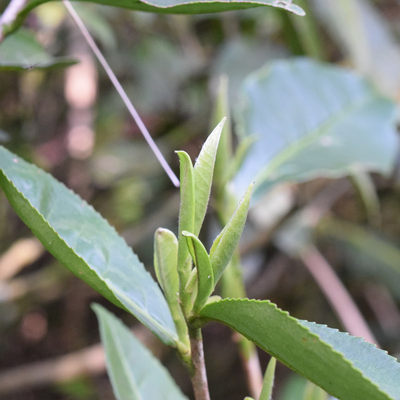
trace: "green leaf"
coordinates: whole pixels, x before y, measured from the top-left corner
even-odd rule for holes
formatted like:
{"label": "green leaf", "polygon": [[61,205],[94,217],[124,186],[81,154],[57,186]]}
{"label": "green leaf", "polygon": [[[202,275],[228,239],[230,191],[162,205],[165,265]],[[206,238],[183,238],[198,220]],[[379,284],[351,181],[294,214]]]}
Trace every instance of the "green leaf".
{"label": "green leaf", "polygon": [[116,317],[99,305],[93,305],[93,309],[97,316],[99,323],[102,342],[105,348],[107,364],[107,369],[111,380],[115,395],[118,400],[143,400],[150,399],[183,400],[187,399],[181,392],[172,379],[168,372],[162,365],[135,337],[130,330],[125,327]]}
{"label": "green leaf", "polygon": [[307,384],[304,391],[303,398],[302,400],[327,400],[328,396],[326,392],[322,389],[310,382],[307,382]]}
{"label": "green leaf", "polygon": [[237,187],[241,192],[256,177],[256,195],[260,195],[274,184],[285,181],[299,182],[322,176],[335,177],[346,175],[355,168],[388,173],[393,166],[398,145],[398,139],[396,131],[396,107],[393,102],[383,97],[364,79],[347,70],[304,59],[298,59],[291,61],[280,61],[272,63],[249,76],[243,88],[242,99],[242,106],[238,112],[239,130],[242,135],[256,135],[259,139],[252,147],[235,181]]}
{"label": "green leaf", "polygon": [[22,28],[20,31],[11,36],[7,37],[4,41],[0,43],[0,70],[21,70],[42,69],[46,69],[54,67],[66,67],[75,64],[77,61],[66,57],[53,57],[47,53],[35,38],[34,33]]}
{"label": "green leaf", "polygon": [[189,232],[193,232],[197,236],[199,233],[207,210],[212,184],[214,168],[218,146],[222,130],[224,126],[226,118],[223,118],[221,122],[216,127],[209,136],[203,145],[194,167],[195,202],[195,209],[194,230],[187,229]]}
{"label": "green leaf", "polygon": [[111,226],[87,203],[51,176],[35,166],[26,162],[0,145],[0,184],[13,208],[24,222],[54,256],[76,275],[116,305],[125,308],[169,345],[173,345],[177,339],[175,327],[167,304],[159,288],[137,257]]}
{"label": "green leaf", "polygon": [[[304,15],[304,11],[290,0],[237,0],[228,2],[221,0],[213,0],[209,1],[199,0],[141,0],[87,0],[90,2],[135,10],[162,13],[177,13],[192,14],[216,12],[245,9],[260,6],[272,6],[287,10],[298,15]],[[26,16],[33,8],[50,0],[28,0],[24,8],[17,14],[16,19],[6,29],[6,33],[11,32],[21,26]]]}
{"label": "green leaf", "polygon": [[178,270],[180,278],[181,290],[184,288],[189,277],[191,266],[186,241],[182,234],[183,231],[194,231],[195,211],[195,190],[193,166],[189,155],[183,151],[176,151],[180,161],[180,199],[179,222],[179,232],[178,239],[179,243],[178,256]]}
{"label": "green leaf", "polygon": [[260,301],[244,299],[228,299],[208,304],[199,312],[202,317],[219,321],[229,326],[257,344],[261,348],[269,353],[295,371],[303,375],[332,395],[342,400],[400,400],[400,363],[385,352],[359,338],[353,337],[346,333],[321,325],[293,318],[288,313],[281,310],[274,304],[268,301]]}
{"label": "green leaf", "polygon": [[160,228],[155,232],[154,243],[154,266],[157,278],[164,292],[168,304],[180,339],[187,347],[187,352],[189,348],[189,341],[187,325],[180,305],[179,296],[179,278],[177,266],[178,254],[178,241],[174,233],[166,229]]}
{"label": "green leaf", "polygon": [[154,266],[157,279],[165,294],[168,302],[169,297],[173,301],[178,301],[176,294],[179,290],[179,278],[177,269],[178,249],[178,241],[173,232],[163,228],[159,228],[155,233],[154,240]]}
{"label": "green leaf", "polygon": [[230,166],[232,154],[232,136],[231,125],[229,116],[228,83],[228,78],[225,76],[221,76],[219,80],[217,95],[212,118],[212,125],[214,126],[220,122],[225,116],[227,119],[222,130],[219,143],[215,162],[214,177],[214,183],[218,190],[219,188],[227,182],[225,178],[227,170]]}
{"label": "green leaf", "polygon": [[272,398],[272,394],[273,390],[275,373],[276,365],[276,359],[272,356],[268,364],[264,377],[262,391],[259,400],[271,400]]}
{"label": "green leaf", "polygon": [[245,195],[239,204],[236,210],[227,224],[216,238],[210,250],[210,258],[214,274],[215,285],[220,278],[222,274],[232,257],[235,249],[239,241],[245,224],[250,201],[251,196],[253,189],[253,185],[250,185]]}
{"label": "green leaf", "polygon": [[204,305],[214,289],[214,276],[209,256],[205,248],[199,239],[194,235],[189,232],[184,231],[183,234],[186,238],[188,248],[198,272],[197,274],[198,288],[197,295],[193,309],[196,314]]}

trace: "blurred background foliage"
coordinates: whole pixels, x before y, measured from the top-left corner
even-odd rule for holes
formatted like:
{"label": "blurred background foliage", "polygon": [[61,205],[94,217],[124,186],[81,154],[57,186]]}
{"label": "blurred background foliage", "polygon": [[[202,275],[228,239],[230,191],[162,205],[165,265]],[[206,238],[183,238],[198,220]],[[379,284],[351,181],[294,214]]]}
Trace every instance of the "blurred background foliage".
{"label": "blurred background foliage", "polygon": [[[223,74],[229,78],[229,99],[234,116],[243,95],[242,84],[247,76],[273,60],[304,56],[353,69],[370,80],[381,93],[397,103],[400,99],[400,6],[396,0],[298,0],[307,11],[307,17],[301,18],[278,9],[263,7],[235,12],[190,16],[150,14],[82,3],[76,7],[174,170],[179,170],[175,149],[185,149],[194,159],[208,133],[219,79]],[[60,2],[51,2],[37,8],[27,18],[24,29],[6,39],[21,40],[28,46],[43,46],[43,54],[21,62],[13,51],[16,44],[4,42],[0,47],[0,143],[47,170],[86,199],[113,224],[151,270],[153,234],[158,225],[177,230],[178,195],[159,166],[105,75],[99,67]],[[333,180],[321,178],[304,183],[279,186],[265,196],[252,208],[241,247],[248,296],[270,299],[295,316],[344,329],[301,261],[281,241],[282,235],[295,232],[316,244],[354,298],[381,346],[394,355],[400,353],[400,200],[399,149],[388,176],[372,174],[369,187],[351,184],[348,178]],[[65,367],[65,355],[96,349],[98,328],[89,304],[94,300],[107,304],[97,294],[67,272],[48,254],[44,252],[1,195],[0,200],[0,397],[5,400],[86,399],[113,399],[101,357],[85,364],[79,357]],[[215,324],[205,327],[205,351],[212,397],[216,399],[241,399],[248,393],[235,344],[228,329]],[[306,382],[280,364],[277,371],[275,398],[281,400],[302,399]],[[146,332],[140,331],[141,336],[168,368],[186,393],[192,393],[186,374],[176,357]],[[317,221],[288,224],[302,211],[317,208],[322,205],[323,211]],[[204,240],[210,240],[217,229],[215,216],[210,209]],[[6,63],[11,52],[19,68]],[[262,365],[266,365],[268,357],[260,353]],[[126,322],[133,326],[135,322],[125,316]],[[0,0],[0,11],[8,2]]]}

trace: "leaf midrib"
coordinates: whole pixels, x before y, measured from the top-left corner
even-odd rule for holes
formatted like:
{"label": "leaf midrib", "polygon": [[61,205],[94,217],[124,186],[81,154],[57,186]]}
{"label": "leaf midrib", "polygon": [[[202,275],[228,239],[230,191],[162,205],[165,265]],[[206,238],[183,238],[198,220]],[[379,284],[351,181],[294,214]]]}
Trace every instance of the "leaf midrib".
{"label": "leaf midrib", "polygon": [[114,334],[116,338],[118,336],[118,332],[114,332],[113,328],[109,326],[108,327],[108,328],[111,334],[111,339],[114,343],[115,346],[117,350],[120,355],[119,360],[120,360],[122,365],[123,365],[123,370],[128,379],[129,386],[131,387],[132,391],[136,396],[137,400],[143,400],[142,396],[141,396],[136,384],[136,380],[132,370],[129,365],[129,363],[126,359],[125,356],[125,352],[121,348],[118,340],[114,340]]}
{"label": "leaf midrib", "polygon": [[272,173],[276,171],[279,167],[291,158],[292,158],[316,139],[324,135],[331,126],[343,119],[347,116],[360,109],[374,99],[369,94],[358,101],[350,101],[342,105],[334,115],[323,121],[307,134],[302,136],[277,154],[272,158],[266,168],[259,173],[257,179],[258,182],[263,182],[269,179]]}

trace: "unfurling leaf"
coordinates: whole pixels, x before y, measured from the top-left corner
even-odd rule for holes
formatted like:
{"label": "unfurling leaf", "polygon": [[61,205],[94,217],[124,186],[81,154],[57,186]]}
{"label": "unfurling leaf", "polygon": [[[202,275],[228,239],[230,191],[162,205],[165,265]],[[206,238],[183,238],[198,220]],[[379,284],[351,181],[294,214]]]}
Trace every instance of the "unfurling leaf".
{"label": "unfurling leaf", "polygon": [[178,238],[179,242],[178,257],[178,271],[180,278],[181,291],[185,286],[189,278],[191,268],[190,259],[185,239],[182,235],[182,231],[194,231],[195,210],[194,177],[192,162],[188,154],[183,151],[177,151],[180,162],[180,199],[179,222],[179,233]]}
{"label": "unfurling leaf", "polygon": [[198,286],[197,295],[193,309],[196,314],[204,305],[214,289],[214,278],[213,271],[208,253],[207,252],[203,245],[197,237],[189,232],[184,231],[183,234],[186,237],[188,248],[197,269],[197,278]]}
{"label": "unfurling leaf", "polygon": [[245,223],[246,219],[253,187],[251,184],[236,210],[227,224],[216,238],[210,250],[210,258],[214,274],[215,283],[217,283],[226,267],[231,259],[241,236]]}
{"label": "unfurling leaf", "polygon": [[221,133],[225,123],[226,118],[223,118],[209,136],[203,145],[194,167],[195,206],[195,212],[194,229],[185,229],[197,236],[199,233],[205,216],[209,201],[213,177],[214,167]]}

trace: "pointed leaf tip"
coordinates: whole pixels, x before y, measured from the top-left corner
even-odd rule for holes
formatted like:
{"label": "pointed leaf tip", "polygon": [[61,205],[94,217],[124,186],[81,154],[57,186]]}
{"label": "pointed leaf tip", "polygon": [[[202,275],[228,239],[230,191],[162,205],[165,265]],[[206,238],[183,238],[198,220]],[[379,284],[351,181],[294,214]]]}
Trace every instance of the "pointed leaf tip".
{"label": "pointed leaf tip", "polygon": [[226,120],[225,116],[208,137],[202,147],[194,166],[195,207],[194,229],[191,231],[196,235],[198,235],[204,220],[209,201],[217,151],[223,127]]}

